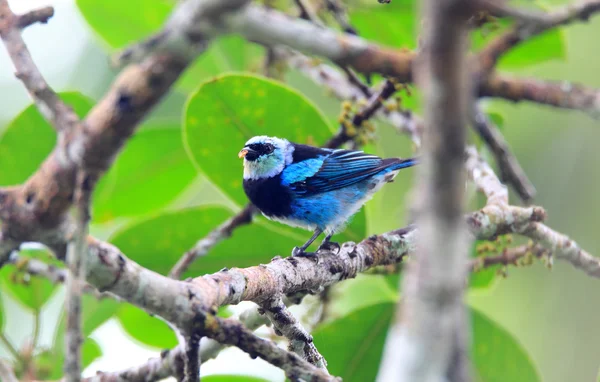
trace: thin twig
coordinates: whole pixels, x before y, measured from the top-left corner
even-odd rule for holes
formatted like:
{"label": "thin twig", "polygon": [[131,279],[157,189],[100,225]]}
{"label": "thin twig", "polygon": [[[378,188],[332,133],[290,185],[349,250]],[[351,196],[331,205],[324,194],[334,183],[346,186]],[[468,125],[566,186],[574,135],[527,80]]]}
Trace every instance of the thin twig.
{"label": "thin twig", "polygon": [[184,254],[169,273],[169,277],[179,279],[188,267],[196,260],[201,257],[206,255],[213,247],[230,236],[234,230],[241,226],[251,223],[253,217],[258,211],[253,205],[249,204],[233,217],[223,223],[208,234],[208,235],[197,242],[194,247]]}
{"label": "thin twig", "polygon": [[[334,94],[339,99],[357,102],[365,99],[364,92],[333,67],[322,63],[316,63],[309,58],[298,53],[289,54],[287,59],[289,64],[309,78],[315,83],[323,87]],[[392,108],[382,107],[375,114],[379,120],[383,120],[396,129],[400,133],[409,135],[416,147],[420,147],[423,128],[422,120],[417,116],[409,112],[404,112],[399,109],[399,104],[395,102]]]}
{"label": "thin twig", "polygon": [[493,40],[479,53],[478,58],[480,66],[480,75],[484,75],[490,72],[496,65],[500,57],[519,44],[532,38],[548,30],[577,21],[588,21],[593,14],[600,11],[600,0],[586,0],[571,4],[547,13],[541,12],[527,11],[516,8],[511,8],[492,0],[485,1],[493,7],[495,11],[506,16],[517,18],[519,21],[516,25]]}
{"label": "thin twig", "polygon": [[275,331],[278,335],[282,335],[289,339],[289,346],[288,350],[295,353],[305,360],[323,370],[327,373],[327,364],[325,359],[318,351],[314,343],[311,335],[304,329],[300,323],[287,308],[281,298],[275,297],[264,302],[261,306],[264,310],[266,315],[273,324]]}
{"label": "thin twig", "polygon": [[80,171],[77,177],[78,185],[75,196],[76,200],[75,213],[75,228],[72,241],[68,246],[67,255],[67,264],[69,271],[67,278],[67,291],[65,307],[66,311],[65,358],[64,364],[65,378],[67,382],[78,382],[81,378],[81,345],[83,341],[82,334],[82,297],[86,276],[87,246],[88,225],[90,220],[90,203],[92,189],[94,182],[84,171]]}
{"label": "thin twig", "polygon": [[344,8],[343,4],[338,0],[325,0],[325,5],[326,3],[327,8],[333,15],[336,20],[341,27],[344,32],[354,35],[358,35],[358,31],[350,24],[349,19],[347,13]]}
{"label": "thin twig", "polygon": [[484,269],[499,265],[505,266],[512,265],[518,265],[519,261],[531,255],[537,258],[540,258],[549,251],[539,244],[536,245],[532,244],[527,244],[516,247],[504,249],[500,254],[493,256],[483,256],[472,259],[469,263],[469,272],[477,272]]}
{"label": "thin twig", "polygon": [[10,10],[7,0],[0,0],[0,35],[16,70],[16,77],[22,81],[42,115],[59,131],[72,129],[80,121],[70,106],[66,105],[50,87],[42,76],[34,62],[21,35],[21,29],[36,22],[46,22],[53,14],[53,9],[48,7],[33,11],[21,16],[16,15]]}
{"label": "thin twig", "polygon": [[54,16],[54,11],[53,7],[45,7],[38,9],[36,9],[21,15],[18,18],[18,28],[23,29],[31,25],[39,22],[43,24],[47,23],[50,18]]}
{"label": "thin twig", "polygon": [[527,203],[535,197],[536,191],[534,186],[528,178],[515,156],[511,151],[506,141],[498,129],[494,124],[485,114],[480,107],[476,105],[472,114],[472,125],[481,138],[483,139],[494,155],[499,168],[502,181],[511,185],[523,201]]}
{"label": "thin twig", "polygon": [[[352,119],[352,124],[356,129],[360,129],[365,121],[369,119],[383,106],[383,102],[393,95],[396,91],[396,86],[394,82],[388,79],[384,83],[380,91],[372,95],[365,106],[356,113]],[[329,140],[325,145],[325,147],[330,148],[338,147],[354,138],[358,134],[355,132],[353,133],[349,131],[348,127],[342,121],[338,133]]]}
{"label": "thin twig", "polygon": [[6,360],[0,359],[0,381],[5,382],[19,382],[11,366],[5,361]]}
{"label": "thin twig", "polygon": [[16,361],[20,360],[21,359],[21,355],[20,354],[3,332],[0,331],[0,343],[6,348]]}

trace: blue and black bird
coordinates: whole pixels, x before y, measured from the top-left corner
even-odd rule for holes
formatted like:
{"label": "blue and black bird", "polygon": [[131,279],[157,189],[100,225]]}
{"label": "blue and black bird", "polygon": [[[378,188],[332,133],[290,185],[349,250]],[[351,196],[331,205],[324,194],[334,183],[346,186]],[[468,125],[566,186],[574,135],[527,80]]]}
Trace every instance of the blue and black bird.
{"label": "blue and black bird", "polygon": [[267,218],[292,226],[315,230],[312,236],[302,247],[294,247],[291,255],[312,257],[316,254],[305,251],[321,233],[325,232],[326,236],[318,250],[339,247],[336,243],[330,242],[332,235],[342,230],[351,217],[387,182],[391,182],[401,169],[413,166],[417,163],[415,158],[409,159],[391,158],[385,159],[359,151],[339,149],[324,149],[290,142],[280,138],[264,136],[256,136],[248,140],[238,156],[244,159],[243,187],[248,198]]}

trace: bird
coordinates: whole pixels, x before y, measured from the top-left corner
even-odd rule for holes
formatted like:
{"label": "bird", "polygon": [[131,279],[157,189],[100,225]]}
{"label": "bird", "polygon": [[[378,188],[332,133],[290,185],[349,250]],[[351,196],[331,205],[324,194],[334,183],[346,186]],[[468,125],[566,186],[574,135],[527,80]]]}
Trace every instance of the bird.
{"label": "bird", "polygon": [[[320,148],[291,142],[282,138],[261,135],[250,138],[239,152],[238,157],[243,159],[243,189],[248,198],[266,218],[294,227],[299,227],[313,231],[312,235],[301,247],[294,247],[291,254],[298,257],[317,257],[319,251],[337,248],[339,252],[339,244],[330,241],[333,235],[343,230],[353,215],[387,182],[392,182],[400,170],[418,164],[418,159],[383,158],[357,150]],[[326,236],[316,252],[307,252],[307,248],[324,232]]]}

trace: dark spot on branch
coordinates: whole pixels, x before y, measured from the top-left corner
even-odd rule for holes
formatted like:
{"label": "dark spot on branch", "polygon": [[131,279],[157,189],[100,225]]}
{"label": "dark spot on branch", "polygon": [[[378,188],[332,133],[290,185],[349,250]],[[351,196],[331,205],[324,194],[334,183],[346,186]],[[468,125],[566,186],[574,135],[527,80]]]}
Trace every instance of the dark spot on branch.
{"label": "dark spot on branch", "polygon": [[227,267],[225,267],[223,268],[218,272],[227,272],[229,269]]}
{"label": "dark spot on branch", "polygon": [[373,264],[374,260],[372,256],[367,255],[366,257],[365,255],[365,263],[367,266],[371,266]]}
{"label": "dark spot on branch", "polygon": [[161,351],[160,354],[161,359],[162,359],[166,358],[169,354],[170,353],[170,349],[165,349]]}
{"label": "dark spot on branch", "polygon": [[128,94],[124,93],[120,93],[117,102],[116,106],[120,113],[131,113],[133,110],[132,100],[133,100],[132,96]]}
{"label": "dark spot on branch", "polygon": [[26,197],[26,203],[29,205],[33,203],[35,197],[35,193],[28,193]]}
{"label": "dark spot on branch", "polygon": [[355,245],[352,250],[348,253],[348,256],[352,259],[356,257],[357,255],[357,248]]}
{"label": "dark spot on branch", "polygon": [[188,32],[186,35],[187,39],[193,44],[195,44],[203,41],[205,38],[204,34],[203,34],[199,32],[195,31],[193,32]]}
{"label": "dark spot on branch", "polygon": [[288,257],[287,259],[295,268],[298,264],[298,260],[293,257]]}

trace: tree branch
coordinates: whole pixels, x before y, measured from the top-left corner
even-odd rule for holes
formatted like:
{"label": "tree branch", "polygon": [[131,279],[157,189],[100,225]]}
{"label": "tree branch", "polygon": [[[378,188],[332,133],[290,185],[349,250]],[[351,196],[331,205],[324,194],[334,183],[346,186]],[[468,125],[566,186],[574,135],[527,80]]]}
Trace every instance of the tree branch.
{"label": "tree branch", "polygon": [[31,25],[36,23],[40,23],[45,24],[54,15],[54,11],[53,7],[47,7],[36,9],[21,15],[18,18],[18,28],[23,29]]}
{"label": "tree branch", "polygon": [[311,335],[304,329],[300,323],[287,308],[280,297],[274,297],[265,301],[261,305],[270,321],[272,322],[277,334],[282,335],[289,339],[289,345],[288,350],[293,352],[298,355],[303,359],[323,370],[327,374],[327,364],[324,358],[318,351],[314,343]]}
{"label": "tree branch", "polygon": [[393,81],[388,79],[383,85],[380,91],[372,95],[365,106],[360,109],[354,116],[351,123],[353,127],[351,130],[344,120],[340,125],[339,132],[328,141],[323,147],[331,148],[338,147],[346,142],[355,138],[358,134],[357,130],[363,127],[363,123],[371,118],[383,106],[383,102],[393,95],[396,91],[396,85]]}
{"label": "tree branch", "polygon": [[241,226],[251,223],[253,217],[258,211],[253,205],[248,204],[243,210],[213,230],[208,235],[197,242],[194,247],[184,254],[170,272],[168,276],[178,280],[188,267],[197,259],[204,256],[216,245],[222,241],[230,237],[234,230]]}
{"label": "tree branch", "polygon": [[518,265],[520,260],[524,259],[528,256],[532,256],[540,258],[546,254],[547,249],[538,244],[527,244],[516,247],[504,249],[499,255],[493,256],[484,256],[473,259],[469,264],[469,272],[476,272],[483,269],[499,265],[507,266],[510,265]]}
{"label": "tree branch", "polygon": [[491,8],[492,12],[501,16],[509,16],[517,19],[517,24],[513,27],[490,42],[478,55],[481,74],[487,74],[494,68],[500,57],[519,44],[532,38],[548,30],[577,21],[588,21],[591,16],[600,10],[600,0],[583,0],[563,7],[548,13],[540,12],[527,11],[516,8],[511,8],[500,4],[496,1],[488,0],[486,5]]}
{"label": "tree branch", "polygon": [[518,78],[495,74],[490,77],[479,89],[479,96],[484,97],[488,96],[493,97],[500,97],[514,102],[525,101],[532,101],[536,103],[562,108],[580,110],[586,112],[596,119],[600,113],[600,90],[577,84],[573,84],[565,81],[561,82],[554,82],[525,78]]}
{"label": "tree branch", "polygon": [[[287,60],[291,66],[309,78],[315,83],[323,87],[342,100],[350,100],[358,103],[364,100],[368,102],[365,98],[364,92],[356,85],[331,66],[317,62],[299,53],[289,53]],[[379,119],[388,123],[401,133],[409,135],[414,144],[419,147],[421,143],[421,139],[423,128],[422,122],[419,117],[409,112],[401,112],[399,106],[396,102],[391,108],[383,107],[375,111],[375,116]]]}
{"label": "tree branch", "polygon": [[8,362],[2,359],[0,359],[0,380],[4,382],[19,382],[12,368],[8,363]]}
{"label": "tree branch", "polygon": [[185,342],[185,354],[184,373],[184,377],[183,382],[200,382],[200,365],[201,361],[199,358],[199,352],[200,336],[197,334],[193,334],[186,337]]}
{"label": "tree branch", "polygon": [[[545,216],[545,212],[538,207],[530,208],[521,208],[508,205],[508,193],[505,186],[500,182],[490,167],[478,155],[473,147],[467,149],[468,154],[467,169],[470,177],[480,190],[487,196],[488,200],[486,207],[469,217],[468,222],[472,230],[478,238],[484,238],[489,239],[500,234],[512,232],[528,237],[541,244],[552,252],[556,258],[570,263],[576,268],[595,278],[600,278],[600,260],[584,250],[575,242],[567,236],[557,232],[541,223]],[[510,228],[503,225],[513,219]],[[530,215],[529,222],[523,219],[524,215]],[[488,229],[481,229],[486,225]]]}
{"label": "tree branch", "polygon": [[485,114],[479,106],[475,105],[471,118],[473,127],[495,156],[500,172],[502,181],[512,185],[517,193],[524,202],[528,202],[533,199],[536,193],[535,188],[521,167],[517,159],[511,151],[508,144],[498,129],[494,124]]}
{"label": "tree branch", "polygon": [[7,0],[0,0],[0,35],[16,70],[16,77],[21,80],[41,113],[58,131],[72,129],[78,124],[79,119],[70,106],[66,105],[50,87],[42,76],[34,62],[21,35],[21,29],[26,27],[36,22],[47,22],[53,14],[53,8],[47,7],[30,12],[21,16],[15,15],[9,7]]}
{"label": "tree branch", "polygon": [[81,346],[83,342],[82,331],[82,295],[85,284],[87,255],[86,238],[88,234],[88,226],[90,219],[90,207],[92,188],[96,181],[90,178],[81,170],[78,175],[78,186],[75,195],[76,202],[75,211],[75,228],[72,239],[68,246],[66,262],[69,270],[67,274],[66,285],[65,310],[66,310],[65,359],[64,364],[65,378],[67,382],[79,382],[81,378]]}

